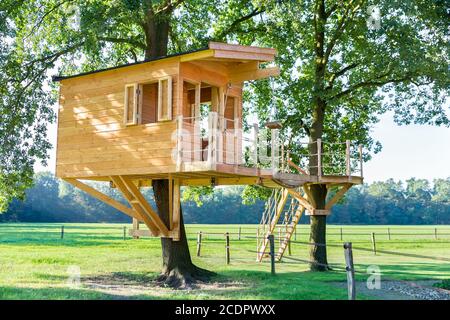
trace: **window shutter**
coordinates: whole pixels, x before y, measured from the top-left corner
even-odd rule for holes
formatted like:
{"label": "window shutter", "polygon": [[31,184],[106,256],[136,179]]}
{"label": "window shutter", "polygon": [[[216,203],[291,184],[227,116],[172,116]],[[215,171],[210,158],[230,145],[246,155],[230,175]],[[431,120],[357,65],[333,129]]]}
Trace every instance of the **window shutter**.
{"label": "window shutter", "polygon": [[162,78],[158,80],[158,121],[163,121],[172,120],[172,77],[168,77]]}

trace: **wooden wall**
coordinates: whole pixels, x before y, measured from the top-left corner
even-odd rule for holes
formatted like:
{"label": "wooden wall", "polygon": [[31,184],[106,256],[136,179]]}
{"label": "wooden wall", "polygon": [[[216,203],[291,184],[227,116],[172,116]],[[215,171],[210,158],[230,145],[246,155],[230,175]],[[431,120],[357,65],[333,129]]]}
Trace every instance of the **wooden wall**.
{"label": "wooden wall", "polygon": [[[236,115],[242,120],[241,86],[235,85],[227,89],[228,79],[228,70],[225,64],[212,61],[203,61],[179,62],[179,58],[175,57],[162,60],[61,80],[58,125],[56,171],[57,177],[102,177],[112,175],[168,173],[177,171],[173,154],[176,149],[176,138],[174,134],[176,127],[176,117],[180,114],[190,117],[189,104],[182,103],[192,99],[183,86],[183,80],[206,83],[219,88],[219,99],[223,99],[225,91],[230,96],[238,97],[238,111]],[[172,121],[148,123],[154,121],[154,113],[143,111],[144,125],[124,126],[124,92],[126,84],[149,82],[165,76],[172,76]],[[233,114],[231,104],[225,110],[227,118]],[[194,142],[191,147],[195,150],[202,148]],[[208,90],[204,89],[202,93],[205,98]],[[144,101],[151,101],[154,97],[150,96]]]}
{"label": "wooden wall", "polygon": [[58,177],[89,177],[122,174],[137,174],[170,172],[175,170],[175,164],[172,158],[172,152],[176,145],[176,140],[171,138],[176,126],[175,121],[162,122],[131,126],[124,126],[124,90],[125,84],[134,83],[141,83],[169,75],[173,77],[173,119],[175,119],[178,104],[177,85],[179,64],[177,59],[167,59],[163,61],[152,62],[74,78],[61,81],[58,126],[56,173]]}

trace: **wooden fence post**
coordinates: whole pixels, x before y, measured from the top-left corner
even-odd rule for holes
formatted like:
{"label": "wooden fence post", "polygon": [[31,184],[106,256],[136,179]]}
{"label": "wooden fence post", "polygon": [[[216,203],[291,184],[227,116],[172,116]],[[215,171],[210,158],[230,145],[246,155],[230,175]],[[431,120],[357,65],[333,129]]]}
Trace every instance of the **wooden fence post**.
{"label": "wooden fence post", "polygon": [[275,249],[274,240],[274,236],[275,235],[272,234],[268,235],[268,236],[270,252],[271,271],[271,274],[274,275],[275,275]]}
{"label": "wooden fence post", "polygon": [[354,275],[354,267],[353,260],[352,247],[352,243],[348,242],[344,243],[344,250],[346,265],[347,276],[348,298],[350,300],[355,300],[356,298],[356,289]]}
{"label": "wooden fence post", "polygon": [[241,227],[239,227],[238,234],[238,240],[241,240]]}
{"label": "wooden fence post", "polygon": [[291,250],[291,241],[289,238],[288,243],[288,255],[291,256],[292,255]]}
{"label": "wooden fence post", "polygon": [[297,241],[297,226],[296,224],[294,231],[294,241]]}
{"label": "wooden fence post", "polygon": [[228,266],[230,263],[230,245],[229,234],[227,231],[225,235],[226,239],[226,262]]}
{"label": "wooden fence post", "polygon": [[341,226],[340,231],[340,239],[342,242],[343,238],[343,229]]}
{"label": "wooden fence post", "polygon": [[435,228],[435,233],[434,231],[435,236],[435,240],[438,240],[437,228]]}
{"label": "wooden fence post", "polygon": [[64,226],[61,226],[61,239],[65,238],[64,237]]}
{"label": "wooden fence post", "polygon": [[200,257],[201,253],[201,246],[202,236],[202,232],[200,232],[202,231],[198,232],[197,239],[197,256]]}
{"label": "wooden fence post", "polygon": [[388,228],[388,240],[391,240],[390,228]]}
{"label": "wooden fence post", "polygon": [[378,254],[377,253],[376,250],[376,246],[375,233],[373,232],[372,231],[371,236],[373,251],[374,255]]}
{"label": "wooden fence post", "polygon": [[125,225],[123,228],[123,240],[126,240],[126,231],[127,227]]}

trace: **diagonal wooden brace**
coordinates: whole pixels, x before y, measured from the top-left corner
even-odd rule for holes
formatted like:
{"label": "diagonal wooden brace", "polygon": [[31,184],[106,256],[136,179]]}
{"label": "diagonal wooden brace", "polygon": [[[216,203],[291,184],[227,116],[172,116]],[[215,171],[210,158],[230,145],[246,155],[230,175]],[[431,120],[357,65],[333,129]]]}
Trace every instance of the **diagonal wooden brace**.
{"label": "diagonal wooden brace", "polygon": [[343,184],[340,190],[325,204],[325,208],[326,210],[330,210],[334,204],[338,202],[351,187],[353,185],[349,183],[347,184]]}
{"label": "diagonal wooden brace", "polygon": [[123,180],[121,176],[110,176],[111,179],[119,190],[121,191],[124,197],[130,204],[132,206],[139,216],[141,221],[145,223],[151,232],[154,236],[158,236],[160,233],[159,229],[141,206],[135,199],[135,198],[126,185]]}
{"label": "diagonal wooden brace", "polygon": [[158,215],[152,208],[145,198],[133,182],[127,178],[122,176],[119,176],[122,181],[129,191],[134,198],[132,203],[138,203],[142,208],[146,214],[146,218],[150,218],[150,219],[159,230],[164,237],[169,237],[169,231],[165,224]]}
{"label": "diagonal wooden brace", "polygon": [[87,193],[101,201],[111,206],[129,216],[136,219],[142,221],[142,219],[138,213],[134,210],[111,198],[103,193],[88,185],[76,179],[72,178],[64,178],[63,180],[69,183],[75,187]]}

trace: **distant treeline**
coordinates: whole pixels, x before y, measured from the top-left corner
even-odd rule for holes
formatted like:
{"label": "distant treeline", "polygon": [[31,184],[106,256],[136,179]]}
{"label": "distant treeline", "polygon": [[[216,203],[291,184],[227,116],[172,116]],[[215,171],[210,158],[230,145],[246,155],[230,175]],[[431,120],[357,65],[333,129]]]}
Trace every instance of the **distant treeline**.
{"label": "distant treeline", "polygon": [[[331,215],[328,219],[329,223],[344,224],[450,224],[450,178],[444,179],[436,179],[431,183],[426,180],[412,178],[404,182],[396,182],[391,179],[384,182],[376,182],[371,184],[351,188],[344,199],[334,207]],[[6,213],[0,215],[0,222],[128,222],[132,220],[123,214],[66,183],[55,178],[51,173],[43,172],[36,174],[34,187],[28,190],[25,201],[14,200]],[[208,224],[233,223],[237,224],[258,223],[264,208],[264,201],[258,201],[251,205],[243,205],[241,197],[243,187],[229,187],[225,188],[217,188],[212,195],[205,196],[202,200],[203,205],[199,207],[193,202],[184,202],[182,206],[184,217],[186,223],[201,223]],[[117,190],[104,183],[94,183],[96,188],[111,196],[123,202]],[[145,189],[144,194],[150,199],[152,198],[151,189]],[[302,222],[306,223],[308,218],[304,215]]]}

